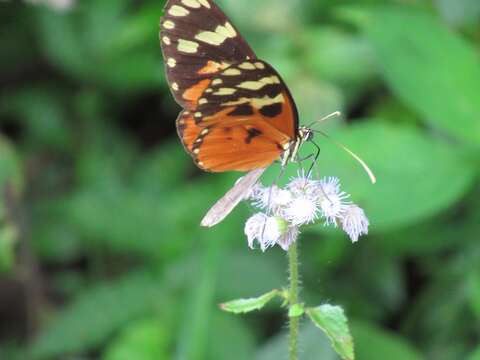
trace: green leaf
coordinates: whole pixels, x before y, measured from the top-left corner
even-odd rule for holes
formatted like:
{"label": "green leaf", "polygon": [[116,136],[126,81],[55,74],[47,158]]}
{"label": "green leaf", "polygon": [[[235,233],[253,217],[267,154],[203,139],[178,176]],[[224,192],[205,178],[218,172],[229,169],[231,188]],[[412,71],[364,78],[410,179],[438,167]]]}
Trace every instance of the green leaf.
{"label": "green leaf", "polygon": [[[461,149],[430,134],[425,134],[412,126],[396,126],[378,121],[366,121],[358,125],[344,128],[332,137],[346,145],[365,160],[377,176],[377,183],[372,185],[361,167],[344,152],[327,143],[323,144],[319,164],[325,175],[333,175],[340,178],[343,190],[351,194],[351,199],[364,208],[374,230],[379,231],[413,224],[433,216],[452,205],[468,192],[473,184],[478,166],[473,160],[468,158]],[[316,229],[323,232],[323,226],[317,226]]]}
{"label": "green leaf", "polygon": [[447,21],[453,25],[461,25],[468,24],[474,25],[478,20],[480,16],[480,3],[476,0],[438,0],[433,3],[439,10]]}
{"label": "green leaf", "polygon": [[71,134],[66,125],[66,116],[63,103],[64,100],[62,94],[50,87],[31,87],[25,90],[20,90],[2,98],[0,102],[0,111],[13,115],[14,120],[18,121],[22,127],[25,127],[24,142],[33,147],[46,146],[68,148],[72,142]]}
{"label": "green leaf", "polygon": [[354,322],[352,325],[352,332],[355,339],[357,360],[382,360],[386,359],[393,360],[421,360],[425,358],[404,339],[398,335],[387,332],[370,324]]}
{"label": "green leaf", "polygon": [[293,94],[303,94],[297,99],[297,103],[299,114],[299,118],[306,123],[309,123],[324,116],[336,111],[345,111],[345,99],[344,95],[339,87],[329,82],[321,81],[310,75],[301,76],[297,75],[289,81],[289,86]]}
{"label": "green leaf", "polygon": [[402,8],[387,9],[373,11],[366,32],[377,53],[380,66],[386,81],[398,97],[424,117],[424,120],[448,132],[459,140],[478,146],[480,142],[480,122],[478,118],[480,111],[480,60],[475,48],[430,15]]}
{"label": "green leaf", "polygon": [[239,299],[227,302],[220,305],[221,309],[225,311],[234,313],[236,314],[245,313],[261,309],[262,308],[275,297],[280,295],[280,292],[277,290],[273,290],[265,294],[255,298]]}
{"label": "green leaf", "polygon": [[0,187],[2,203],[5,192],[5,186],[12,186],[14,191],[20,191],[22,187],[23,183],[23,178],[22,174],[21,163],[14,148],[6,138],[2,135],[0,135]]}
{"label": "green leaf", "polygon": [[[311,323],[305,323],[305,326],[301,326],[299,337],[299,347],[301,350],[301,360],[338,360],[338,357],[332,348],[328,339],[326,336],[319,336],[318,328],[317,328]],[[287,359],[288,355],[288,334],[282,332],[271,339],[258,350],[255,360],[272,360]]]}
{"label": "green leaf", "polygon": [[50,359],[64,354],[88,350],[99,345],[115,332],[130,321],[146,315],[153,310],[156,305],[158,306],[160,294],[158,279],[140,273],[131,275],[114,282],[92,286],[72,302],[56,316],[43,330],[33,344],[31,350],[34,359]]}
{"label": "green leaf", "polygon": [[103,355],[103,360],[128,360],[132,359],[147,360],[165,360],[169,359],[169,346],[171,334],[170,330],[158,319],[146,319],[132,324],[125,328],[122,332],[108,347]]}
{"label": "green leaf", "polygon": [[78,79],[89,76],[89,55],[82,37],[75,22],[75,16],[72,14],[60,14],[48,9],[41,9],[37,14],[39,42],[42,50],[49,61],[71,76],[76,76]]}
{"label": "green leaf", "polygon": [[[227,299],[254,296],[261,293],[270,288],[280,288],[285,284],[284,271],[284,257],[279,253],[271,253],[266,258],[262,252],[248,252],[242,247],[226,254],[220,266],[222,270],[218,275],[217,286],[217,294],[220,299]],[[245,244],[245,239],[242,239],[242,233],[236,237]],[[231,279],[236,279],[236,281],[231,281]]]}
{"label": "green leaf", "polygon": [[470,304],[478,319],[480,319],[480,271],[473,271],[468,277],[467,281],[468,297]]}
{"label": "green leaf", "polygon": [[[347,94],[354,93],[361,95],[365,86],[371,86],[370,83],[376,73],[376,66],[372,46],[363,36],[353,35],[346,32],[340,31],[336,28],[315,27],[305,32],[305,38],[306,50],[305,61],[316,76],[320,79],[327,79],[341,86]],[[351,66],[351,59],[355,58],[356,66]],[[321,116],[320,112],[317,116]]]}
{"label": "green leaf", "polygon": [[475,351],[467,357],[467,360],[480,360],[480,347],[478,347],[476,351]]}
{"label": "green leaf", "polygon": [[[227,237],[225,231],[220,227],[206,233],[198,240],[205,245],[200,249],[201,257],[201,266],[193,273],[197,274],[191,278],[191,284],[186,295],[180,322],[181,325],[175,354],[172,358],[181,360],[186,359],[199,360],[207,358],[206,353],[208,349],[208,342],[211,333],[204,330],[211,326],[212,319],[214,315],[218,311],[215,307],[215,291],[216,275],[220,270],[220,260],[223,256],[225,250],[223,243]],[[220,236],[212,238],[211,232],[220,234]]]}
{"label": "green leaf", "polygon": [[6,272],[11,270],[15,262],[15,246],[17,242],[18,236],[18,232],[14,226],[8,225],[4,225],[0,227],[0,272]]}
{"label": "green leaf", "polygon": [[344,360],[352,360],[355,358],[354,353],[353,340],[348,326],[347,319],[342,308],[338,306],[333,306],[328,304],[324,304],[315,308],[310,308],[305,311],[316,326],[320,328],[330,339],[335,350]]}
{"label": "green leaf", "polygon": [[239,360],[252,359],[256,348],[255,333],[242,318],[232,316],[229,314],[223,313],[215,309],[208,327],[208,344],[206,356],[202,359],[215,360]]}

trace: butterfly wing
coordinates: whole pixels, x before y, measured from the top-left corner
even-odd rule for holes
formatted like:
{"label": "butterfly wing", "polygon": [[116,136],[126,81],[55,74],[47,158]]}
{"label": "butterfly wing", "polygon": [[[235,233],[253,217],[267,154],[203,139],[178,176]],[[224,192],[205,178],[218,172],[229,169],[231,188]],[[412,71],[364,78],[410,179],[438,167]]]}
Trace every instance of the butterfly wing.
{"label": "butterfly wing", "polygon": [[298,119],[296,107],[287,87],[276,71],[264,61],[258,60],[248,45],[228,19],[211,0],[169,0],[166,5],[164,17],[161,22],[161,43],[167,70],[167,77],[174,97],[184,109],[177,120],[178,133],[185,147],[199,167],[207,171],[217,172],[234,170],[245,171],[268,166],[284,152],[297,137]]}
{"label": "butterfly wing", "polygon": [[239,34],[234,26],[212,0],[168,0],[165,6],[164,14],[160,23],[160,41],[166,68],[167,77],[173,96],[180,105],[185,108],[195,107],[198,97],[212,76],[226,68],[232,63],[245,59],[255,59],[255,55],[249,46]]}
{"label": "butterfly wing", "polygon": [[215,203],[202,220],[201,225],[207,227],[211,227],[219,223],[237,206],[240,201],[242,201],[259,179],[266,169],[264,168],[260,168],[251,171],[237,181],[233,188],[228,191],[222,198]]}
{"label": "butterfly wing", "polygon": [[267,166],[277,159],[297,136],[297,111],[291,95],[279,75],[267,64],[261,60],[247,61],[236,64],[232,64],[224,71],[216,75],[202,92],[195,109],[182,112],[177,121],[179,135],[185,147],[199,167],[205,170],[216,172],[235,170],[246,171]]}

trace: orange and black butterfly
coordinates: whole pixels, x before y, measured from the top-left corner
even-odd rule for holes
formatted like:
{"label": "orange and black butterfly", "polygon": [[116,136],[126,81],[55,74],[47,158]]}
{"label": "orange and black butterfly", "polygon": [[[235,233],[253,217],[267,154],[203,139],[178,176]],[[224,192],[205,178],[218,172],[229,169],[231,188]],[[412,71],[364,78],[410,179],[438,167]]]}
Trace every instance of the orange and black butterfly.
{"label": "orange and black butterfly", "polygon": [[212,0],[169,0],[166,5],[165,12],[160,24],[160,39],[169,86],[175,99],[183,108],[177,120],[178,135],[197,166],[204,170],[213,172],[236,171],[250,172],[210,211],[216,213],[205,218],[201,225],[211,226],[221,221],[242,198],[244,192],[256,182],[266,167],[280,158],[283,166],[296,157],[299,146],[313,135],[310,129],[299,126],[297,109],[290,92],[278,73],[266,62],[257,58],[255,54],[232,23]]}

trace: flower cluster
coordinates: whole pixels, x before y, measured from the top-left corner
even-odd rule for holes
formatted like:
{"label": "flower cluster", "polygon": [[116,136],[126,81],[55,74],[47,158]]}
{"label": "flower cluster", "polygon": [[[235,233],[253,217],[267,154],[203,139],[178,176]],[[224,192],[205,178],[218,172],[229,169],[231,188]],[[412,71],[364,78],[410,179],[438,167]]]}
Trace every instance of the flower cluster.
{"label": "flower cluster", "polygon": [[253,248],[256,240],[263,251],[277,244],[286,251],[297,238],[300,231],[300,226],[312,223],[318,220],[322,220],[325,226],[341,227],[349,236],[352,242],[356,242],[361,235],[368,233],[369,222],[363,210],[349,200],[349,195],[341,190],[339,178],[329,177],[318,180],[312,180],[303,173],[299,173],[297,177],[293,178],[284,189],[274,185],[268,188],[258,183],[252,188],[247,198],[260,212],[256,213],[247,220],[245,227],[249,247]]}

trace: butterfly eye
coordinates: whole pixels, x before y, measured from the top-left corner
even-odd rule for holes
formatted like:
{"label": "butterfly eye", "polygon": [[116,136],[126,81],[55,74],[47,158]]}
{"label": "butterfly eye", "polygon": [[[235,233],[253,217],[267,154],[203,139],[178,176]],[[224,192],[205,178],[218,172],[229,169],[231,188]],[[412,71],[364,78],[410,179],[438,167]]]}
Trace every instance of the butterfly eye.
{"label": "butterfly eye", "polygon": [[313,140],[314,134],[312,130],[306,127],[300,127],[299,130],[299,138],[304,142]]}
{"label": "butterfly eye", "polygon": [[313,140],[314,136],[314,133],[309,129],[307,129],[305,135],[305,141],[309,141]]}

